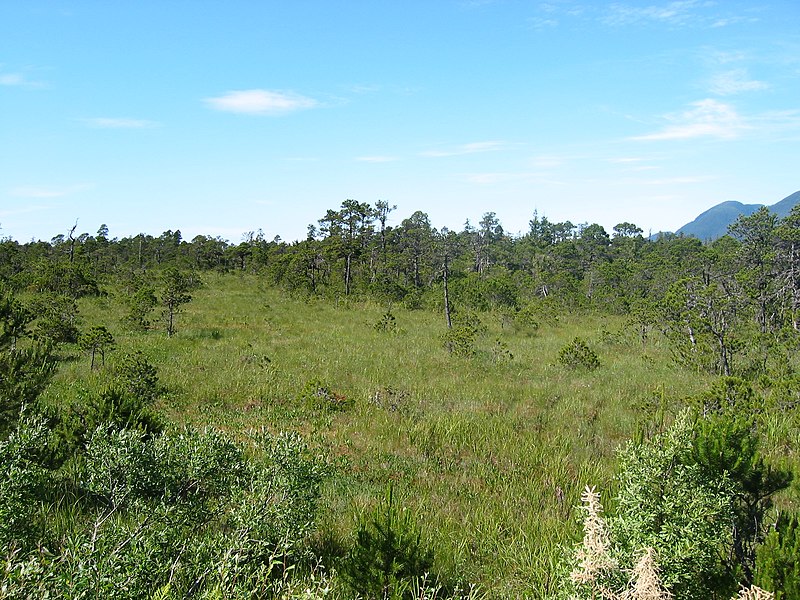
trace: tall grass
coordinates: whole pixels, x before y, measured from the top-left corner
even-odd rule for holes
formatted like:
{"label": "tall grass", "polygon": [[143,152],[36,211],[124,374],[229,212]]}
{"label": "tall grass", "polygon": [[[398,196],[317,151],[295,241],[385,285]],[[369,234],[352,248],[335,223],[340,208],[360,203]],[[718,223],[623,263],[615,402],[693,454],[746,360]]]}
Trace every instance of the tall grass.
{"label": "tall grass", "polygon": [[[378,504],[388,481],[393,482],[399,502],[416,513],[427,543],[434,549],[440,568],[465,582],[476,583],[492,597],[542,597],[556,591],[555,566],[581,530],[573,509],[586,482],[609,490],[616,461],[614,451],[620,443],[655,425],[659,405],[696,393],[708,385],[708,377],[676,368],[656,335],[645,347],[622,317],[570,314],[532,334],[512,329],[500,316],[481,315],[488,329],[477,341],[474,357],[452,357],[441,343],[445,327],[443,315],[392,307],[398,330],[389,333],[372,327],[386,313],[386,305],[356,300],[336,303],[289,297],[252,276],[210,275],[176,319],[177,334],[169,340],[163,328],[138,333],[125,329],[122,304],[114,297],[82,300],[80,307],[85,326],[104,324],[116,337],[117,353],[141,349],[156,366],[166,391],[158,407],[178,422],[211,425],[239,434],[253,428],[299,431],[316,451],[326,455],[335,467],[323,495],[319,542],[333,554],[350,543],[358,517]],[[88,358],[74,350],[74,360],[66,361],[46,395],[47,402],[61,402],[77,393],[88,394],[102,385],[103,372],[90,373]],[[594,371],[568,370],[557,362],[559,349],[580,335],[599,355],[600,367]],[[313,380],[347,401],[340,406],[304,401],[303,390]],[[491,348],[499,338],[514,358],[498,360]]]}

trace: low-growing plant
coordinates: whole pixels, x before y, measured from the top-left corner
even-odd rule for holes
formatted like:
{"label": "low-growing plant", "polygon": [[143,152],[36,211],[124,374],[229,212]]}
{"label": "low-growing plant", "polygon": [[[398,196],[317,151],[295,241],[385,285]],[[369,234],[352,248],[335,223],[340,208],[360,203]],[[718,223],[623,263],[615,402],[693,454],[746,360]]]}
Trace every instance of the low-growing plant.
{"label": "low-growing plant", "polygon": [[398,328],[395,316],[392,314],[390,310],[387,310],[377,322],[372,327],[377,331],[385,333],[396,333]]}
{"label": "low-growing plant", "polygon": [[49,344],[34,343],[30,347],[0,350],[0,440],[4,440],[13,429],[24,406],[30,407],[36,404],[39,396],[51,380],[55,372],[56,362]]}
{"label": "low-growing plant", "polygon": [[123,320],[134,330],[143,331],[147,329],[150,325],[149,316],[158,304],[158,300],[156,296],[153,288],[148,282],[141,278],[136,278],[133,283],[133,288],[132,292],[124,296],[128,311]]}
{"label": "low-growing plant", "polygon": [[341,576],[355,594],[362,598],[373,600],[412,598],[411,582],[419,582],[429,577],[433,566],[434,553],[424,546],[420,530],[406,509],[398,509],[394,501],[393,489],[390,485],[385,499],[370,518],[360,520],[354,544],[340,565]]}
{"label": "low-growing plant", "polygon": [[505,342],[498,338],[496,339],[491,352],[492,362],[499,363],[512,361],[514,357],[508,346]]}
{"label": "low-growing plant", "polygon": [[0,441],[0,546],[9,550],[15,548],[28,549],[37,543],[40,532],[37,516],[39,499],[48,476],[36,459],[37,455],[45,451],[50,439],[50,433],[42,419],[23,415],[6,441]]}
{"label": "low-growing plant", "polygon": [[800,598],[800,516],[794,515],[781,515],[774,527],[766,536],[762,545],[758,547],[756,559],[755,583],[775,591],[775,600],[789,600],[793,598]]}
{"label": "low-growing plant", "polygon": [[[73,471],[71,485],[82,492],[74,495],[75,507],[69,509],[64,534],[45,540],[41,531],[27,530],[38,523],[35,514],[60,514],[65,508],[57,503],[40,512],[38,502],[48,502],[35,478],[37,471],[20,461],[32,444],[16,438],[0,446],[0,464],[10,477],[1,478],[0,533],[5,551],[0,576],[0,597],[80,597],[134,599],[153,596],[167,598],[203,597],[210,598],[281,597],[298,565],[309,555],[309,533],[313,530],[324,467],[296,434],[274,436],[261,431],[245,446],[221,431],[187,428],[171,430],[150,438],[137,431],[101,425],[88,438],[83,468]],[[41,445],[45,428],[27,428],[34,446]]]}
{"label": "low-growing plant", "polygon": [[76,342],[79,336],[78,321],[78,307],[74,298],[64,295],[48,292],[35,296],[30,304],[31,311],[38,316],[33,323],[33,335],[38,339],[44,340],[55,344]]}
{"label": "low-growing plant", "polygon": [[344,395],[333,390],[319,379],[312,379],[307,381],[303,388],[298,395],[297,399],[311,409],[325,411],[332,411],[334,412],[344,410],[352,406],[353,402]]}
{"label": "low-growing plant", "polygon": [[598,356],[588,345],[585,340],[575,337],[571,342],[560,349],[558,357],[558,361],[563,365],[571,369],[575,369],[582,368],[590,370],[596,369],[601,365]]}
{"label": "low-growing plant", "polygon": [[453,326],[447,330],[443,336],[443,342],[445,347],[451,355],[463,357],[475,355],[476,349],[476,341],[479,335],[485,332],[487,328],[481,321],[477,314],[470,311],[455,313],[453,319]]}
{"label": "low-growing plant", "polygon": [[541,317],[540,311],[534,304],[526,304],[515,313],[513,321],[515,329],[530,334],[536,333],[540,329]]}
{"label": "low-growing plant", "polygon": [[143,352],[138,351],[121,354],[114,367],[114,373],[120,386],[133,396],[148,404],[152,403],[160,395],[161,391],[156,367],[149,361]]}

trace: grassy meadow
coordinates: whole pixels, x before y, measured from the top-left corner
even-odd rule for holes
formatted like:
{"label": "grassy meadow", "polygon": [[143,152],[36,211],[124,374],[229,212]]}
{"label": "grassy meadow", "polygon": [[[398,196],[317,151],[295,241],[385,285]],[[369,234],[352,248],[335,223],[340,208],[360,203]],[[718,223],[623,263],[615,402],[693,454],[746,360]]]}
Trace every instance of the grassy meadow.
{"label": "grassy meadow", "polygon": [[[84,326],[104,325],[115,335],[116,352],[142,350],[156,367],[165,390],[157,408],[175,422],[220,428],[239,436],[251,429],[298,432],[331,465],[323,495],[316,542],[322,555],[334,556],[351,542],[358,518],[385,498],[389,482],[399,503],[415,516],[426,544],[434,550],[438,569],[464,582],[476,584],[490,597],[542,597],[555,591],[559,560],[581,535],[575,508],[585,484],[597,485],[608,504],[613,496],[617,446],[658,429],[663,408],[672,411],[685,399],[708,388],[713,378],[676,367],[667,348],[656,334],[644,344],[623,317],[565,313],[533,330],[520,330],[501,315],[481,314],[486,330],[479,336],[474,357],[451,356],[443,346],[444,317],[434,312],[391,307],[397,328],[390,332],[374,328],[388,308],[372,302],[305,300],[268,287],[257,276],[209,274],[177,318],[178,334],[169,340],[160,326],[145,332],[129,332],[123,323],[124,306],[114,294],[79,301]],[[66,402],[102,385],[103,369],[90,370],[89,356],[74,350],[74,359],[65,361],[43,399],[50,403]],[[597,370],[570,370],[557,362],[559,350],[577,335],[585,339],[601,360]],[[797,428],[775,421],[784,445],[780,452],[796,462]]]}

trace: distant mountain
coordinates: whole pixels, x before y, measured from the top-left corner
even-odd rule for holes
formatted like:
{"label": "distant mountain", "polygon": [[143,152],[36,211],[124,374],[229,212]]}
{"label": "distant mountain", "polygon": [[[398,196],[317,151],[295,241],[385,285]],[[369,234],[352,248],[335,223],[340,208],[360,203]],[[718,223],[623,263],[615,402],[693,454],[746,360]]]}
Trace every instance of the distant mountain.
{"label": "distant mountain", "polygon": [[[696,219],[677,230],[675,234],[696,237],[704,241],[716,239],[723,236],[727,233],[728,226],[735,222],[739,216],[750,216],[764,205],[756,204],[744,204],[734,201],[728,201],[716,205],[699,215]],[[800,190],[768,208],[780,218],[786,217],[794,206],[800,203]]]}

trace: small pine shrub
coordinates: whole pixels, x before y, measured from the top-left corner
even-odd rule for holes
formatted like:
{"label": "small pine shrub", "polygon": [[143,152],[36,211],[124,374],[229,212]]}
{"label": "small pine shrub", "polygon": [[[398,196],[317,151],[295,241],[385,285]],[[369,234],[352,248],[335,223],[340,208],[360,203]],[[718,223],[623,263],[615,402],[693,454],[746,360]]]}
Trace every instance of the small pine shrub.
{"label": "small pine shrub", "polygon": [[390,486],[386,499],[371,518],[360,523],[357,531],[355,543],[340,565],[340,572],[344,581],[358,597],[370,600],[382,600],[388,598],[414,598],[412,582],[424,580],[430,574],[434,557],[432,552],[424,547],[421,540],[421,532],[406,509],[398,510],[394,502],[393,491]]}
{"label": "small pine shrub", "polygon": [[540,326],[540,312],[535,305],[527,304],[520,309],[514,316],[514,326],[516,330],[531,334],[536,333]]}
{"label": "small pine shrub", "polygon": [[384,333],[396,333],[398,329],[396,319],[389,309],[382,317],[380,320],[373,325],[374,330]]}
{"label": "small pine shrub", "polygon": [[601,365],[597,355],[587,344],[583,339],[577,337],[559,350],[558,360],[561,364],[571,369],[575,369],[582,368],[590,370],[596,369]]}
{"label": "small pine shrub", "polygon": [[476,351],[476,341],[479,334],[485,333],[487,328],[481,321],[477,314],[468,311],[464,313],[457,312],[455,315],[453,326],[446,331],[443,337],[443,342],[445,347],[451,355],[465,357],[474,355]]}
{"label": "small pine shrub", "polygon": [[123,354],[115,366],[115,374],[120,386],[131,395],[147,404],[154,402],[161,392],[156,368],[140,350],[135,352]]}
{"label": "small pine shrub", "polygon": [[775,600],[788,600],[794,598],[800,598],[800,516],[794,515],[790,517],[783,516],[779,519],[774,529],[766,537],[763,543],[757,550],[756,563],[755,582],[759,585],[775,590]]}

